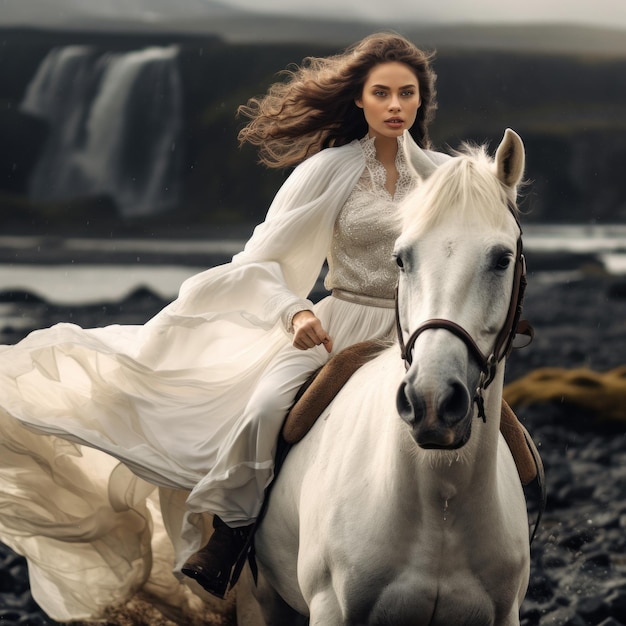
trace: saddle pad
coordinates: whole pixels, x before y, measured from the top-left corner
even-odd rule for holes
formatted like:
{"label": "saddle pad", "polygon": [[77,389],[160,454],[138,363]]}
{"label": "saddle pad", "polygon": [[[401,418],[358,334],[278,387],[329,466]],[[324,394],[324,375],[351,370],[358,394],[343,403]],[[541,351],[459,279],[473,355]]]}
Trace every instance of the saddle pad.
{"label": "saddle pad", "polygon": [[513,456],[517,468],[521,483],[526,486],[531,483],[543,469],[539,464],[542,464],[539,454],[531,437],[527,430],[519,421],[517,417],[509,405],[503,399],[502,404],[501,413],[500,430]]}
{"label": "saddle pad", "polygon": [[385,348],[385,344],[379,341],[373,340],[358,343],[343,350],[329,359],[327,363],[311,375],[309,379],[303,386],[296,397],[295,403],[289,412],[283,425],[282,435],[285,441],[292,445],[301,440],[311,428],[317,419],[356,370],[372,359]]}

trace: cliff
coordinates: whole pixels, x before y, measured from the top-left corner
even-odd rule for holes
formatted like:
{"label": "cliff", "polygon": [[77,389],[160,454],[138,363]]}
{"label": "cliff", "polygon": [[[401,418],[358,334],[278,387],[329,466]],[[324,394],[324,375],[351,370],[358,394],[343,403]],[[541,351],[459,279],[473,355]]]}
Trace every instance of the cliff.
{"label": "cliff", "polygon": [[[87,234],[147,234],[207,235],[214,229],[254,223],[261,219],[285,174],[258,167],[253,149],[238,149],[236,136],[240,121],[235,118],[236,107],[252,95],[262,93],[280,70],[305,56],[336,52],[338,45],[299,43],[235,43],[213,35],[58,33],[8,30],[1,34],[0,54],[0,136],[0,203],[3,232],[53,232]],[[446,45],[438,50],[435,66],[438,74],[439,110],[431,135],[437,148],[458,147],[461,141],[497,143],[506,127],[514,128],[524,139],[527,150],[527,186],[523,205],[527,221],[562,222],[615,222],[626,218],[626,181],[621,166],[626,160],[626,57],[618,55],[535,52],[518,49],[502,50]],[[180,121],[175,140],[167,139],[174,164],[169,163],[168,176],[175,170],[179,187],[175,199],[161,204],[153,198],[140,212],[126,209],[110,188],[85,187],[72,198],[32,192],[33,174],[55,129],[46,120],[28,112],[23,105],[28,89],[51,50],[71,46],[86,47],[102,60],[137,54],[137,50],[176,48],[177,55],[170,55],[176,71],[170,85],[179,83]],[[149,180],[145,171],[156,157],[153,145],[149,154],[140,151],[139,139],[133,139],[117,162],[122,173],[134,168]],[[158,108],[158,97],[146,94],[144,84],[127,106],[133,129]],[[112,119],[102,135],[107,137],[107,128],[123,128],[119,119]],[[68,98],[65,107],[78,106]]]}

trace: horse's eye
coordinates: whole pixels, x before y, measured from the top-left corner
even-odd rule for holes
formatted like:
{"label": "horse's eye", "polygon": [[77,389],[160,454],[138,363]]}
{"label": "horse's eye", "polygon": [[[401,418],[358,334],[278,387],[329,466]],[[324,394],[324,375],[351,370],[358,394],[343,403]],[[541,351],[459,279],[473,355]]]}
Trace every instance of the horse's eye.
{"label": "horse's eye", "polygon": [[404,269],[404,263],[400,255],[394,255],[395,260],[397,265],[400,269]]}
{"label": "horse's eye", "polygon": [[509,266],[511,262],[511,256],[508,254],[507,254],[500,256],[496,264],[495,269],[498,270],[502,271],[506,270]]}

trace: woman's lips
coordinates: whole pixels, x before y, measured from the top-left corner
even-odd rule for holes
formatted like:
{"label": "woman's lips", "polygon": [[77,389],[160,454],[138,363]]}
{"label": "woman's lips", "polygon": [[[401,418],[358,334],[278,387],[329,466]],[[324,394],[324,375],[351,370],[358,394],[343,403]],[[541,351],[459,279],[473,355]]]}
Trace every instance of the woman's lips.
{"label": "woman's lips", "polygon": [[398,128],[402,126],[403,125],[403,121],[401,119],[397,118],[391,118],[387,120],[385,120],[385,124],[393,128]]}

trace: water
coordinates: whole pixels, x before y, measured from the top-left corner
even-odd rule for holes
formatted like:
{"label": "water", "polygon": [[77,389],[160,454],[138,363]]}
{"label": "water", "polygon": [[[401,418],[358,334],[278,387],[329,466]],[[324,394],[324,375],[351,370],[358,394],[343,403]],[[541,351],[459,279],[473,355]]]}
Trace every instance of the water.
{"label": "water", "polygon": [[586,225],[541,225],[535,224],[524,227],[524,247],[529,253],[536,252],[587,254],[593,254],[602,262],[609,273],[619,275],[626,274],[626,224]]}
{"label": "water", "polygon": [[138,216],[163,212],[179,204],[181,155],[177,147],[181,140],[183,101],[177,46],[151,47],[136,51],[114,53],[100,51],[94,47],[73,45],[54,49],[45,58],[28,87],[20,109],[43,120],[50,129],[47,141],[29,182],[29,195],[32,200],[47,202],[102,195],[111,197],[123,216]]}
{"label": "water", "polygon": [[[87,304],[120,300],[140,287],[144,287],[165,299],[173,299],[185,279],[219,262],[225,262],[242,249],[245,242],[240,240],[191,241],[187,240],[100,240],[73,238],[50,241],[40,237],[0,237],[0,249],[6,258],[15,258],[18,262],[0,264],[0,291],[25,290],[55,304]],[[125,257],[126,263],[102,262],[102,259],[114,259],[121,256]],[[73,259],[92,257],[99,262],[74,262]],[[186,258],[193,258],[195,263],[180,261]],[[50,264],[51,257],[57,260]]]}
{"label": "water", "polygon": [[626,254],[626,224],[586,225],[567,225],[533,224],[523,226],[525,247],[530,250],[576,252],[576,253],[613,252],[620,251]]}
{"label": "water", "polygon": [[[37,257],[39,253],[50,252],[51,242],[41,237],[0,237],[0,251],[4,251],[4,259],[14,258],[20,262],[0,263],[0,292],[17,289],[32,292],[52,303],[65,304],[83,304],[119,300],[140,287],[145,287],[166,299],[175,298],[184,279],[219,262],[225,262],[242,249],[245,241],[220,239],[204,241],[174,240],[100,240],[73,238],[55,240],[53,252],[61,262],[52,265]],[[579,275],[580,269],[574,265],[570,268],[558,271],[533,268],[533,254],[569,255],[574,254],[594,255],[612,275],[626,275],[626,224],[606,225],[528,225],[524,227],[524,244],[529,260],[530,279],[534,281],[563,282]],[[74,258],[87,258],[91,256],[100,257],[98,263],[74,262]],[[125,258],[125,263],[101,261],[121,256]],[[193,263],[185,262],[192,257]]]}
{"label": "water", "polygon": [[172,299],[178,292],[180,286],[185,279],[206,268],[180,267],[161,265],[131,267],[118,265],[62,265],[49,267],[37,265],[1,265],[0,270],[0,291],[13,290],[25,290],[55,304],[89,304],[101,302],[114,302],[122,299],[140,287],[144,287],[167,300]]}

